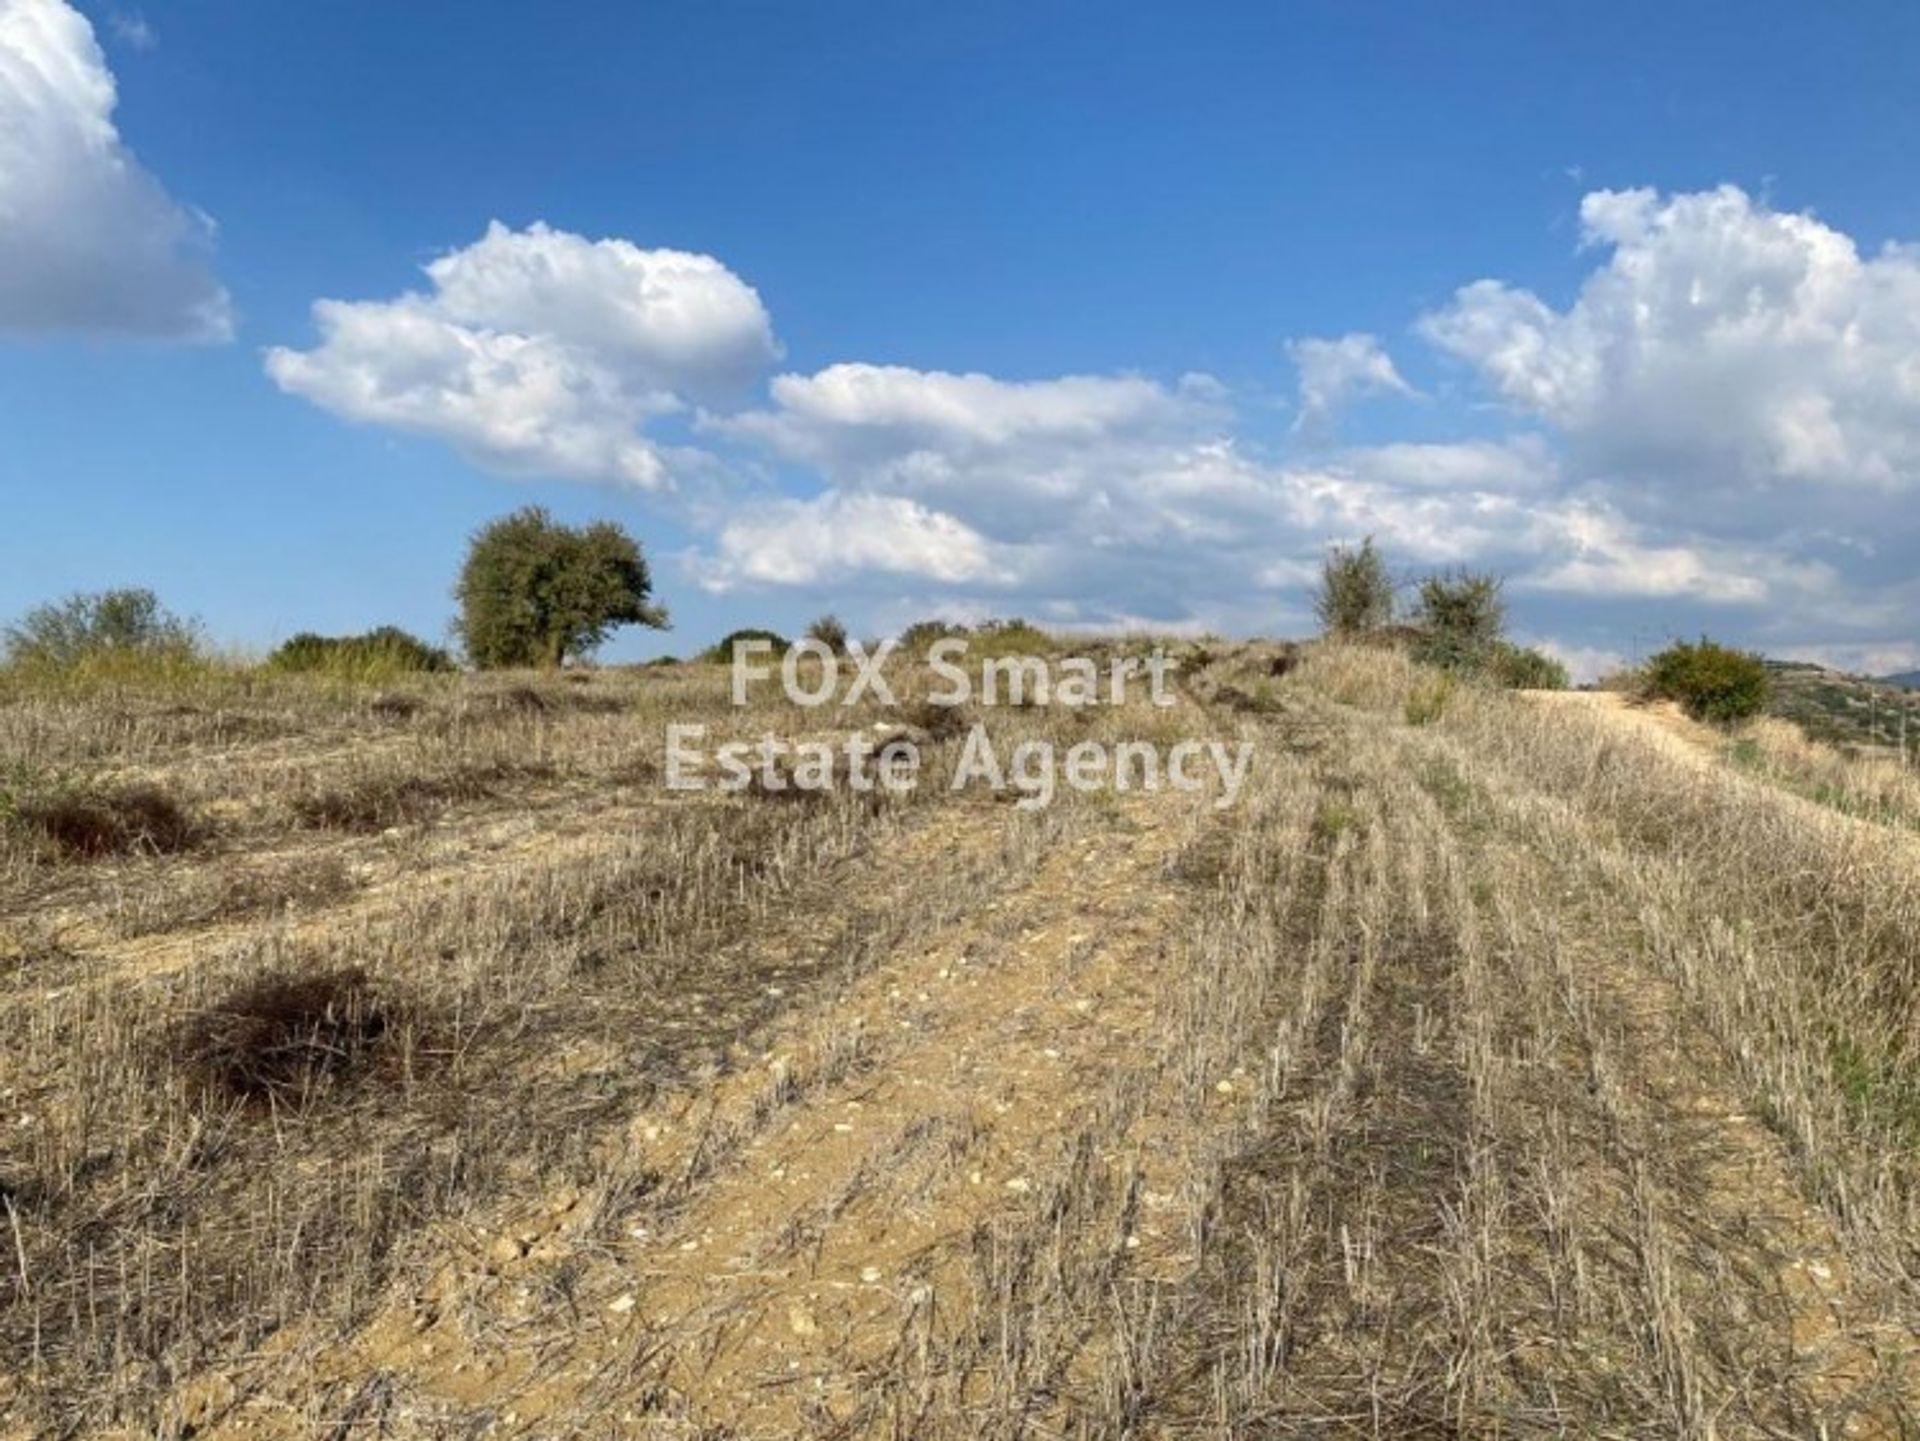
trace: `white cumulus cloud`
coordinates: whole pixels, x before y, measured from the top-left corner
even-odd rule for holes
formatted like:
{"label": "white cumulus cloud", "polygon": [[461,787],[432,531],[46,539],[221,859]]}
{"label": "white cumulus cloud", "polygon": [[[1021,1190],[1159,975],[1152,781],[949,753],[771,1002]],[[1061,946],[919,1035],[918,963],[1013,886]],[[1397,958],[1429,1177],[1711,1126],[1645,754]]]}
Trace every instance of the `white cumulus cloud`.
{"label": "white cumulus cloud", "polygon": [[1308,338],[1291,341],[1286,349],[1298,372],[1299,406],[1294,426],[1296,433],[1322,434],[1329,430],[1338,413],[1356,400],[1375,394],[1415,394],[1376,337],[1365,333],[1352,333],[1336,338]]}
{"label": "white cumulus cloud", "polygon": [[742,583],[807,586],[864,575],[908,576],[944,584],[987,582],[998,578],[989,543],[963,522],[902,497],[827,491],[809,499],[782,499],[745,506],[724,523],[715,543],[716,555],[702,567],[705,585],[723,592]]}
{"label": "white cumulus cloud", "polygon": [[184,340],[226,340],[233,330],[230,299],[211,273],[212,226],[204,216],[174,201],[124,144],[113,121],[117,90],[89,21],[62,0],[0,0],[0,329],[29,333],[87,331]]}
{"label": "white cumulus cloud", "polygon": [[321,343],[309,351],[275,347],[266,357],[267,371],[280,387],[345,418],[434,436],[450,443],[477,466],[508,474],[578,478],[656,489],[671,483],[670,456],[644,432],[648,421],[739,390],[779,355],[769,318],[755,291],[712,257],[673,250],[644,250],[620,238],[594,241],[540,224],[516,232],[495,221],[482,239],[425,267],[432,289],[382,301],[320,300],[313,308]]}
{"label": "white cumulus cloud", "polygon": [[1771,210],[1731,185],[1710,191],[1664,197],[1649,189],[1592,192],[1580,208],[1587,243],[1611,251],[1565,311],[1493,279],[1468,285],[1421,326],[1434,343],[1474,365],[1504,401],[1553,423],[1575,441],[1593,465],[1725,489],[1799,483],[1909,490],[1920,480],[1920,249],[1893,245],[1864,258],[1850,237],[1807,215]]}

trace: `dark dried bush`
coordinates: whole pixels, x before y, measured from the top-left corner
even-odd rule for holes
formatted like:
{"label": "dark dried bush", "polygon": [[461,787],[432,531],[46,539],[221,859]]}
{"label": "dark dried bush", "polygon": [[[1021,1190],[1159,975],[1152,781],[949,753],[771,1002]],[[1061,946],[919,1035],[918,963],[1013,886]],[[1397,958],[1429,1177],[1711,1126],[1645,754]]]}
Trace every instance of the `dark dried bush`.
{"label": "dark dried bush", "polygon": [[842,764],[836,761],[833,787],[800,786],[796,781],[795,767],[790,763],[775,762],[774,772],[778,778],[777,783],[770,783],[763,767],[755,765],[743,789],[744,794],[766,800],[813,804],[832,799],[835,789],[845,778]]}
{"label": "dark dried bush", "polygon": [[420,710],[423,703],[418,697],[401,694],[380,694],[371,699],[367,707],[370,714],[380,720],[401,723],[411,720]]}
{"label": "dark dried bush", "polygon": [[303,793],[291,798],[290,807],[299,823],[313,828],[368,833],[431,818],[449,805],[485,799],[495,794],[501,784],[518,777],[550,776],[552,768],[540,765],[499,765],[469,766],[439,776],[372,775],[337,788]]}
{"label": "dark dried bush", "polygon": [[488,697],[484,704],[496,712],[504,714],[541,714],[551,709],[551,705],[546,696],[533,687],[521,685],[497,692]]}
{"label": "dark dried bush", "polygon": [[939,705],[930,700],[922,699],[906,705],[901,713],[904,724],[927,733],[928,737],[936,741],[957,738],[967,733],[972,724],[972,715],[965,706]]}
{"label": "dark dried bush", "polygon": [[342,968],[307,974],[277,972],[255,977],[187,1021],[172,1052],[192,1083],[205,1094],[231,1100],[280,1106],[305,1104],[324,1089],[363,1077],[402,1023],[402,1008],[380,994],[362,969]]}
{"label": "dark dried bush", "polygon": [[95,859],[113,855],[178,853],[192,848],[201,838],[201,829],[173,798],[152,785],[131,785],[111,788],[67,790],[19,804],[13,812],[17,824],[48,841],[61,856],[77,859]]}

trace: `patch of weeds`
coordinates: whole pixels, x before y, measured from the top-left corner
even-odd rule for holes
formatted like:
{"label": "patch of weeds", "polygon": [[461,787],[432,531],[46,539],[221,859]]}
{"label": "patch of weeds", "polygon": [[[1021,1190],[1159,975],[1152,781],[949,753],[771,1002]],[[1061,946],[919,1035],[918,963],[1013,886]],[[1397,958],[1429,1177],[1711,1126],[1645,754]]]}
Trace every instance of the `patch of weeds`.
{"label": "patch of weeds", "polygon": [[405,1008],[379,992],[365,972],[355,967],[309,973],[275,972],[253,978],[189,1020],[181,1030],[173,1054],[193,1085],[205,1095],[250,1104],[303,1106],[325,1090],[364,1077],[406,1020]]}
{"label": "patch of weeds", "polygon": [[1829,1063],[1836,1083],[1853,1112],[1885,1127],[1906,1146],[1920,1145],[1920,1075],[1881,1056],[1873,1056],[1851,1036],[1836,1032],[1829,1037]]}
{"label": "patch of weeds", "polygon": [[585,714],[612,714],[624,711],[627,703],[618,695],[576,688],[543,690],[530,685],[518,685],[476,697],[471,706],[472,713],[484,717],[500,719],[541,716],[562,712]]}
{"label": "patch of weeds", "polygon": [[1436,756],[1427,760],[1415,774],[1416,783],[1431,796],[1448,819],[1467,837],[1481,836],[1494,828],[1482,788],[1461,772],[1449,757]]}
{"label": "patch of weeds", "polygon": [[1287,708],[1272,683],[1267,680],[1259,680],[1250,691],[1232,683],[1220,684],[1209,698],[1214,702],[1239,712],[1258,715],[1270,715],[1282,712]]}
{"label": "patch of weeds", "polygon": [[1435,723],[1443,717],[1454,690],[1455,681],[1450,673],[1442,673],[1418,685],[1411,691],[1404,702],[1403,713],[1405,721],[1409,726],[1427,726]]}
{"label": "patch of weeds", "polygon": [[1748,738],[1735,741],[1728,750],[1728,757],[1731,763],[1742,769],[1757,769],[1762,763],[1763,758],[1758,743]]}
{"label": "patch of weeds", "polygon": [[755,766],[742,790],[744,794],[765,800],[790,803],[817,804],[831,799],[836,788],[845,778],[840,765],[836,763],[833,786],[799,785],[795,768],[790,764],[777,763],[772,769],[772,780],[766,767]]}
{"label": "patch of weeds", "polygon": [[1312,833],[1315,840],[1325,844],[1333,844],[1343,834],[1358,827],[1360,820],[1359,813],[1352,807],[1328,800],[1323,802],[1316,812],[1312,826]]}
{"label": "patch of weeds", "polygon": [[527,715],[544,714],[552,708],[547,697],[540,691],[530,686],[521,685],[491,694],[476,702],[476,709],[496,715]]}

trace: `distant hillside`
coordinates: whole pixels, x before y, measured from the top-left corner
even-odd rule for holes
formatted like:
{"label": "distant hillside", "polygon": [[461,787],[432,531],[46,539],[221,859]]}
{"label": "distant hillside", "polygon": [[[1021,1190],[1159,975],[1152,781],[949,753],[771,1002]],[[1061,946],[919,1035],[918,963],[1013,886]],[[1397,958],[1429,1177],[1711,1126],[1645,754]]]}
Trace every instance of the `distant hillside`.
{"label": "distant hillside", "polygon": [[1886,685],[1908,690],[1920,690],[1920,669],[1886,676],[1881,678],[1881,683]]}
{"label": "distant hillside", "polygon": [[1910,751],[1920,747],[1920,672],[1907,677],[1914,689],[1904,689],[1892,678],[1881,680],[1852,676],[1806,662],[1767,661],[1774,683],[1768,712],[1799,724],[1811,738],[1842,744],[1875,744],[1898,748],[1901,744],[1903,713],[1906,719],[1906,744]]}

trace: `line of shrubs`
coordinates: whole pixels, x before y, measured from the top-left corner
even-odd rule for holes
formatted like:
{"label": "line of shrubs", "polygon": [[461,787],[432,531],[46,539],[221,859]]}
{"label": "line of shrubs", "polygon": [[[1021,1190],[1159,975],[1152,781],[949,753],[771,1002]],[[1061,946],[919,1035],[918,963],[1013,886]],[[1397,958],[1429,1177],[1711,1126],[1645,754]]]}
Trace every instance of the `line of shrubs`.
{"label": "line of shrubs", "polygon": [[1509,689],[1565,689],[1571,681],[1566,667],[1552,655],[1511,642],[1505,635],[1506,607],[1500,577],[1467,570],[1438,571],[1411,584],[1415,599],[1402,617],[1398,594],[1407,584],[1395,582],[1381,553],[1368,536],[1359,546],[1332,546],[1325,559],[1315,609],[1327,635],[1350,640],[1366,640],[1383,636],[1404,644],[1413,658],[1451,674],[1475,677]]}
{"label": "line of shrubs", "polygon": [[[1506,611],[1499,577],[1465,570],[1442,571],[1413,582],[1414,599],[1401,624],[1398,597],[1406,582],[1396,583],[1370,536],[1357,546],[1333,546],[1326,555],[1315,609],[1328,635],[1361,640],[1383,636],[1405,644],[1411,657],[1449,674],[1473,676],[1503,687],[1522,689],[1566,689],[1568,670],[1555,658],[1510,642],[1504,635]],[[1702,638],[1696,642],[1678,642],[1661,651],[1621,684],[1640,698],[1673,700],[1695,719],[1727,725],[1763,712],[1769,701],[1771,678],[1761,657]]]}

